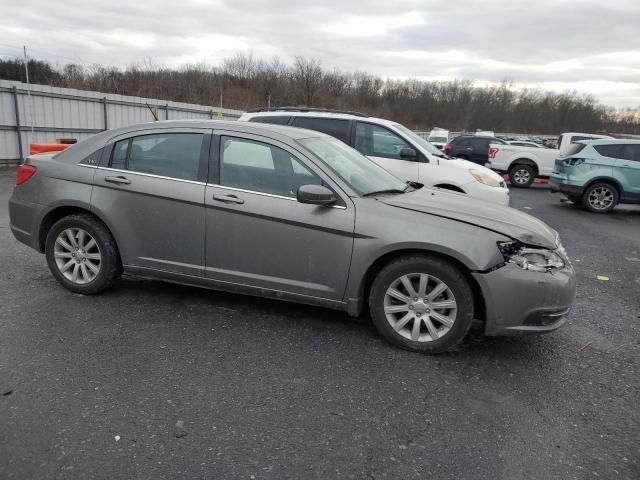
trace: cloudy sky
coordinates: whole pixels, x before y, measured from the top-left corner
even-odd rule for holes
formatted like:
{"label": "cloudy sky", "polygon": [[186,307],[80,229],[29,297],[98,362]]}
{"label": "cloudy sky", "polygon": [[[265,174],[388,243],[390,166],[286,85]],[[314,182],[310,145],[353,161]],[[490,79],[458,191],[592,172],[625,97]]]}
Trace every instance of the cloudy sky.
{"label": "cloudy sky", "polygon": [[32,56],[62,63],[71,61],[125,66],[147,58],[168,66],[205,62],[215,66],[238,51],[252,53],[255,58],[290,60],[297,55],[318,58],[325,68],[336,68],[347,71],[364,70],[384,77],[434,79],[471,79],[482,85],[507,78],[519,87],[534,87],[556,91],[575,90],[595,95],[602,103],[622,107],[640,107],[640,0],[513,0],[455,1],[405,0],[329,1],[299,0],[85,0],[81,1],[23,0],[3,0],[0,19],[0,56],[18,55],[24,43]]}

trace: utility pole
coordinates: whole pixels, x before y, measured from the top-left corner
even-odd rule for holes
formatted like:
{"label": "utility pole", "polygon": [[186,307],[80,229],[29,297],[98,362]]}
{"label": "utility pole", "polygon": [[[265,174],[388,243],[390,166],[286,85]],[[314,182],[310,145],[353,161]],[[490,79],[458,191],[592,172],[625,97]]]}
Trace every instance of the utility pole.
{"label": "utility pole", "polygon": [[30,88],[30,84],[28,68],[28,60],[26,50],[26,46],[23,46],[24,59],[25,67],[26,79],[27,87],[27,91],[29,103],[30,118],[32,137],[33,142],[34,125],[33,114],[33,105],[31,97]]}

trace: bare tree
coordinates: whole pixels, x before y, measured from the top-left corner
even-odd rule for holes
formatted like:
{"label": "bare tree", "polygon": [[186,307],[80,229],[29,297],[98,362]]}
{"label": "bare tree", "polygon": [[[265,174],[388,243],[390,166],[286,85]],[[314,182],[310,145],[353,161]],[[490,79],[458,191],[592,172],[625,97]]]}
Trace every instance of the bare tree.
{"label": "bare tree", "polygon": [[307,106],[313,106],[314,98],[320,89],[324,75],[319,60],[315,59],[306,59],[297,55],[294,62],[292,74],[292,81],[295,87],[298,91],[300,95],[301,103]]}
{"label": "bare tree", "polygon": [[[497,131],[555,134],[571,130],[599,132],[640,134],[640,108],[620,110],[600,105],[594,97],[573,92],[555,93],[533,89],[517,90],[507,79],[496,85],[478,86],[469,80],[428,82],[415,80],[385,80],[365,72],[324,71],[318,60],[298,57],[291,66],[276,58],[268,62],[254,59],[251,54],[239,53],[224,61],[220,69],[203,64],[185,65],[176,69],[166,67],[147,58],[124,69],[96,64],[89,66],[70,64],[61,66],[34,59],[29,60],[30,77],[35,83],[218,106],[222,91],[224,107],[243,109],[260,106],[304,105],[356,110],[394,120],[416,129],[427,129],[436,126],[457,130],[491,129]],[[0,78],[24,81],[24,60],[18,58],[0,60]]]}

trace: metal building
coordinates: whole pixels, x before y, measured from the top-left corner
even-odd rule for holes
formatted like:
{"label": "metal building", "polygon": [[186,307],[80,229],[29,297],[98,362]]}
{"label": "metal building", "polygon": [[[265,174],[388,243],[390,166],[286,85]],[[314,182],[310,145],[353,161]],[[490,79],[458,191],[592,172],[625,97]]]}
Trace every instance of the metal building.
{"label": "metal building", "polygon": [[28,89],[25,83],[0,79],[0,164],[15,164],[28,155],[29,144],[39,142],[55,142],[60,139],[75,139],[79,141],[101,131],[137,123],[154,121],[154,113],[160,120],[171,119],[202,119],[213,118],[236,119],[244,112],[237,110],[129,96],[38,85],[30,85]]}

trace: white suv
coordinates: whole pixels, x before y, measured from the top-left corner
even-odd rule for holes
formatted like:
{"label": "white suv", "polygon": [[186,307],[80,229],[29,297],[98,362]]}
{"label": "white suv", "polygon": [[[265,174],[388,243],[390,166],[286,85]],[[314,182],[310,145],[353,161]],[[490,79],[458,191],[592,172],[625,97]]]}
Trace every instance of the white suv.
{"label": "white suv", "polygon": [[348,144],[402,180],[419,182],[427,186],[447,189],[466,194],[472,197],[502,205],[509,205],[509,193],[503,178],[498,174],[487,168],[465,160],[450,158],[431,144],[401,124],[355,112],[341,112],[329,110],[298,108],[273,108],[249,110],[238,119],[244,121],[286,125],[318,131],[331,135]]}

